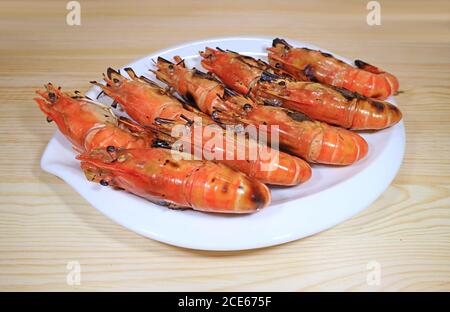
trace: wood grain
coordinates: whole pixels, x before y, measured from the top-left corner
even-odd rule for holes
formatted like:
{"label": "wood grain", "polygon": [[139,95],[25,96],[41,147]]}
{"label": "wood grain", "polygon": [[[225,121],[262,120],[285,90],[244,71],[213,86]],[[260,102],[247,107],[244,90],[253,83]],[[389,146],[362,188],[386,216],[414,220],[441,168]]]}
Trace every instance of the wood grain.
{"label": "wood grain", "polygon": [[[367,290],[371,291],[410,290],[450,290],[450,91],[450,6],[448,1],[381,1],[382,26],[366,25],[366,1],[248,1],[221,1],[219,5],[211,1],[129,1],[82,1],[82,26],[66,26],[65,1],[2,1],[0,13],[0,101],[2,109],[0,120],[0,290],[164,290]],[[315,236],[280,246],[251,251],[233,252],[200,252],[168,246],[139,236],[117,225],[98,212],[61,180],[40,170],[39,159],[54,130],[54,125],[48,125],[32,99],[34,90],[48,81],[83,91],[89,89],[88,81],[95,79],[109,66],[116,67],[156,50],[185,41],[210,37],[245,34],[252,35],[285,36],[312,43],[350,58],[361,58],[393,72],[400,78],[402,94],[397,97],[405,116],[407,143],[405,158],[400,172],[388,190],[369,208],[352,219]],[[67,261],[80,261],[82,272],[81,286],[70,286],[66,284]],[[367,262],[376,261],[381,265],[381,285],[367,285]]]}

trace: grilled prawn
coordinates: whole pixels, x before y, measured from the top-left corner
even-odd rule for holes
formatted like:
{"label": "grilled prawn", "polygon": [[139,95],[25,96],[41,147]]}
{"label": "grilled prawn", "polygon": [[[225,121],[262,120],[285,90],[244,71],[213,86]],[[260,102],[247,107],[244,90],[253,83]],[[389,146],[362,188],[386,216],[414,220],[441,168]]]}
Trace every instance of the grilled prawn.
{"label": "grilled prawn", "polygon": [[398,79],[395,76],[367,63],[360,60],[355,60],[355,64],[356,68],[335,58],[330,54],[319,51],[306,48],[295,48],[282,39],[277,38],[273,40],[272,48],[268,48],[270,64],[276,68],[288,73],[297,79],[304,80],[316,81],[352,91],[367,97],[383,100],[397,92],[399,87]]}
{"label": "grilled prawn", "polygon": [[283,77],[275,74],[275,69],[271,69],[269,65],[259,60],[230,51],[216,50],[207,47],[205,51],[200,53],[203,58],[202,63],[203,67],[217,76],[229,87],[243,94],[249,94],[255,101],[259,101],[267,105],[280,106],[306,114],[310,118],[354,130],[376,130],[389,127],[397,123],[402,117],[400,110],[395,106],[387,102],[379,101],[368,98],[342,88],[328,86],[314,82],[296,81],[287,77]]}
{"label": "grilled prawn", "polygon": [[211,115],[216,122],[227,124],[244,124],[267,128],[270,134],[275,132],[275,137],[278,137],[282,148],[308,161],[336,165],[348,165],[364,157],[367,152],[367,144],[363,138],[357,134],[347,130],[331,126],[321,122],[313,121],[301,114],[291,112],[283,108],[267,106],[257,104],[250,99],[225,88],[222,84],[211,76],[195,69],[187,69],[184,62],[179,57],[175,57],[176,64],[159,57],[156,64],[159,70],[155,72],[157,78],[166,83],[186,99],[194,101],[199,109],[205,113]]}
{"label": "grilled prawn", "polygon": [[[138,77],[129,67],[126,71],[132,79],[127,79],[114,70],[109,69],[105,78],[107,85],[97,84],[108,95],[118,102],[127,113],[135,120],[142,125],[160,130],[171,136],[173,128],[182,122],[191,134],[190,139],[194,152],[200,150],[200,155],[205,156],[205,153],[214,154],[214,159],[234,169],[242,172],[264,183],[280,185],[294,185],[304,182],[311,177],[311,169],[307,163],[297,157],[265,147],[267,157],[262,157],[260,153],[251,153],[252,146],[258,146],[250,139],[241,140],[235,139],[224,131],[212,131],[212,127],[217,126],[210,118],[185,109],[180,101],[169,94],[163,89],[145,77]],[[214,135],[216,143],[218,135],[221,144],[213,145],[208,143]],[[195,121],[200,118],[200,122]],[[196,131],[196,127],[201,131]]]}
{"label": "grilled prawn", "polygon": [[144,149],[133,149],[119,150],[111,152],[104,149],[96,150],[82,154],[77,157],[81,162],[81,166],[89,180],[99,182],[103,185],[108,185],[120,188],[147,199],[160,205],[172,207],[189,207],[199,211],[222,213],[251,213],[267,206],[271,198],[269,189],[263,184],[223,165],[208,161],[190,160],[174,160],[170,150],[158,148],[146,148]]}
{"label": "grilled prawn", "polygon": [[43,113],[47,116],[47,121],[55,121],[59,129],[72,144],[77,151],[91,151],[91,149],[112,147],[117,148],[142,148],[151,146],[152,142],[152,135],[131,122],[123,120],[119,120],[114,114],[109,107],[86,98],[78,93],[72,96],[63,92],[50,83],[45,85],[45,89],[35,91],[43,98],[35,98],[35,99]]}

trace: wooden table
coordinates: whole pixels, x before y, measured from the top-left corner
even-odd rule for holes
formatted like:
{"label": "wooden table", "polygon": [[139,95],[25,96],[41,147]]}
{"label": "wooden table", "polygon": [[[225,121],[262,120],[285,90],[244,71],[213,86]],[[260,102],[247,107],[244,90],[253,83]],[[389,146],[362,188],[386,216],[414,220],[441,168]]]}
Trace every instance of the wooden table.
{"label": "wooden table", "polygon": [[[450,92],[450,7],[448,1],[381,1],[381,26],[368,26],[366,22],[366,1],[305,1],[234,1],[221,1],[219,5],[209,1],[81,1],[81,26],[66,25],[66,1],[2,1],[0,15],[0,91],[1,115],[0,158],[0,290],[162,290],[296,290],[450,290]],[[90,80],[98,79],[108,66],[117,67],[153,51],[185,41],[210,37],[244,34],[255,35],[284,36],[312,43],[350,58],[361,58],[390,70],[400,78],[402,94],[396,97],[404,113],[407,135],[406,155],[401,170],[392,185],[371,207],[350,220],[317,235],[281,246],[243,252],[207,252],[182,249],[149,240],[119,226],[98,212],[61,180],[42,171],[38,163],[42,152],[55,130],[54,124],[48,125],[32,99],[34,90],[50,80],[69,89],[88,90]],[[76,260],[81,266],[81,284],[67,283],[67,265]],[[381,276],[379,286],[366,282],[374,271],[379,263]]]}

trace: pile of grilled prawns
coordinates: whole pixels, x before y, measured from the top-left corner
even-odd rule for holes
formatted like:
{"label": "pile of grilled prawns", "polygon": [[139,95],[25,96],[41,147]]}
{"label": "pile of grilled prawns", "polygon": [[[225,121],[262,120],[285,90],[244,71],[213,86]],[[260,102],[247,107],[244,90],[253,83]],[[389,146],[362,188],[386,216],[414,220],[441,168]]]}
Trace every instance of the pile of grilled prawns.
{"label": "pile of grilled prawns", "polygon": [[[130,68],[126,68],[127,77],[109,67],[103,83],[91,82],[102,89],[101,95],[114,99],[111,106],[94,101],[77,91],[73,93],[64,92],[50,83],[36,93],[41,97],[35,99],[49,122],[54,121],[78,153],[77,157],[88,180],[129,192],[170,208],[191,208],[198,211],[222,213],[252,213],[269,205],[272,196],[267,185],[294,186],[308,181],[313,173],[309,163],[343,166],[351,165],[365,157],[368,152],[368,144],[355,130],[382,130],[399,122],[403,116],[398,108],[384,100],[398,91],[399,83],[395,76],[357,59],[352,67],[329,54],[316,50],[292,46],[282,39],[276,38],[268,49],[268,63],[228,50],[207,48],[200,52],[202,66],[207,72],[187,67],[183,59],[176,56],[173,62],[160,57],[155,61],[155,68],[149,70],[168,87],[163,88],[145,76],[139,76]],[[230,126],[250,126],[267,131],[269,136],[278,138],[278,150],[266,145],[266,151],[271,157],[241,152],[250,150],[257,139],[248,135],[237,141],[237,133],[231,133]],[[175,126],[187,129],[189,148],[180,151],[172,148],[177,139],[173,134]],[[219,126],[224,129],[218,138],[221,144],[207,144],[212,135],[207,127]],[[118,104],[131,119],[116,116],[113,110]],[[216,156],[212,161],[202,155],[210,153]],[[185,157],[187,152],[201,156],[196,158]]]}

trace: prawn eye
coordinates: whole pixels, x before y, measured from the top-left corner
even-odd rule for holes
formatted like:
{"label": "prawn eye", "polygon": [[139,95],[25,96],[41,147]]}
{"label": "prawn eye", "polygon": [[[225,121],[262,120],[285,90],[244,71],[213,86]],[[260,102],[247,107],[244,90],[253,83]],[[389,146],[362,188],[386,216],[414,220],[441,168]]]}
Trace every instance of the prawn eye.
{"label": "prawn eye", "polygon": [[55,93],[53,92],[49,92],[48,95],[50,102],[55,103],[57,98]]}
{"label": "prawn eye", "polygon": [[251,104],[247,103],[245,105],[244,103],[243,109],[246,111],[251,110],[253,108]]}

